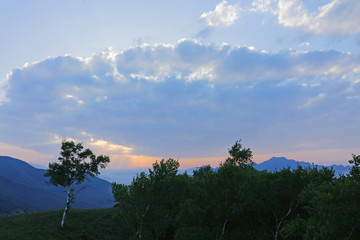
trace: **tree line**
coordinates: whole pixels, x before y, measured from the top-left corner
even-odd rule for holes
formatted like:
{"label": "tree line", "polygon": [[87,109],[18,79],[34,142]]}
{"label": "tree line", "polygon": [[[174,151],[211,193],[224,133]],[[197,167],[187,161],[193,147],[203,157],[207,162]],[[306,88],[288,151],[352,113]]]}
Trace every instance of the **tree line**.
{"label": "tree line", "polygon": [[[207,165],[194,171],[192,175],[186,173],[178,175],[179,161],[171,159],[156,161],[148,172],[142,172],[135,177],[130,185],[112,183],[112,190],[116,205],[116,214],[113,219],[117,224],[123,239],[134,240],[236,240],[290,239],[295,240],[341,240],[360,239],[360,155],[352,155],[350,162],[353,166],[349,174],[336,177],[333,169],[312,167],[307,169],[300,166],[295,170],[285,169],[276,172],[258,171],[253,166],[251,149],[242,147],[241,141],[237,141],[229,150],[229,156],[216,170]],[[95,176],[99,174],[99,168],[105,168],[110,161],[108,156],[101,155],[97,157],[88,149],[84,149],[82,144],[76,144],[72,141],[63,141],[58,163],[50,163],[45,176],[50,177],[50,183],[63,187],[67,196],[67,201],[61,223],[63,229],[66,214],[76,196],[73,186],[84,181],[86,176]]]}
{"label": "tree line", "polygon": [[173,240],[203,240],[214,239],[218,240],[237,239],[270,239],[319,240],[360,239],[360,156],[354,155],[351,161],[354,165],[350,173],[336,178],[334,171],[328,168],[303,168],[299,166],[296,170],[284,169],[276,172],[258,171],[252,165],[252,153],[250,149],[242,147],[241,142],[237,141],[229,151],[230,156],[215,170],[208,166],[202,167],[191,174],[178,174],[179,161],[172,159],[157,161],[149,171],[138,174],[129,185],[112,183],[113,194],[116,201],[117,213],[114,219],[118,224],[118,228],[124,239],[141,240]]}

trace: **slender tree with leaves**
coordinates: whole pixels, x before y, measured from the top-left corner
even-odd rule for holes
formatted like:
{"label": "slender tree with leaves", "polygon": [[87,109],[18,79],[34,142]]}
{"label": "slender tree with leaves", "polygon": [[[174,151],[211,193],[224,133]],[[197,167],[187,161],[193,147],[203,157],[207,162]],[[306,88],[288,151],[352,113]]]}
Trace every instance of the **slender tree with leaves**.
{"label": "slender tree with leaves", "polygon": [[64,227],[65,219],[67,213],[70,207],[70,205],[75,199],[75,193],[74,184],[80,184],[84,181],[87,176],[93,177],[100,174],[99,169],[105,168],[110,161],[109,157],[104,155],[95,156],[90,149],[84,149],[81,143],[77,143],[77,144],[72,141],[63,141],[62,143],[60,155],[62,155],[58,159],[59,163],[49,163],[49,168],[44,175],[46,177],[50,177],[50,183],[54,185],[63,187],[67,195],[67,200],[62,219],[61,223],[61,227]]}
{"label": "slender tree with leaves", "polygon": [[249,165],[253,164],[252,157],[253,157],[252,152],[250,149],[251,148],[243,148],[242,143],[241,145],[241,140],[237,140],[233,146],[228,150],[230,157],[229,157],[226,159],[224,164],[228,164],[238,166],[242,166]]}

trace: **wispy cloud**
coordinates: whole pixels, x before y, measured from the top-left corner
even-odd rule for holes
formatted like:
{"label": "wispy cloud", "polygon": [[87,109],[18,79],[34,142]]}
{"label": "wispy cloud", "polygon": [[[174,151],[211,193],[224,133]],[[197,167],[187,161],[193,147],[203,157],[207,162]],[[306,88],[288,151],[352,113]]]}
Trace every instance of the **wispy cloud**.
{"label": "wispy cloud", "polygon": [[309,108],[313,106],[315,104],[324,99],[327,96],[323,93],[318,94],[317,96],[309,98],[301,107],[305,108]]}
{"label": "wispy cloud", "polygon": [[123,145],[115,144],[112,143],[103,139],[97,139],[91,138],[89,144],[92,146],[99,148],[105,152],[110,153],[117,152],[123,154],[127,154],[131,153],[134,149],[133,147],[128,147]]}
{"label": "wispy cloud", "polygon": [[253,0],[251,4],[252,7],[247,9],[250,11],[262,13],[270,13],[274,15],[278,14],[278,0]]}

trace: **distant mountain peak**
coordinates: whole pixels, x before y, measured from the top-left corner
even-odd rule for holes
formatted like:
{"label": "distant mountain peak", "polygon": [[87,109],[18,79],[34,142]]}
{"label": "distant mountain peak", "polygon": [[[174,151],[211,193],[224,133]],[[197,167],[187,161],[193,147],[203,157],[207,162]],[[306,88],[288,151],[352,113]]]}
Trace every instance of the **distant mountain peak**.
{"label": "distant mountain peak", "polygon": [[275,156],[259,164],[255,164],[254,166],[257,170],[262,171],[264,170],[272,172],[273,171],[279,171],[286,168],[291,168],[289,169],[294,170],[300,166],[305,168],[310,167],[315,167],[321,168],[326,167],[333,168],[335,172],[335,176],[341,174],[339,173],[346,174],[350,171],[351,167],[351,166],[336,165],[326,166],[318,165],[314,165],[308,162],[298,161],[297,161],[293,159],[288,159],[285,157],[275,157]]}
{"label": "distant mountain peak", "polygon": [[266,161],[282,161],[286,162],[287,161],[297,161],[293,159],[288,159],[285,157],[277,157],[273,156],[273,157]]}

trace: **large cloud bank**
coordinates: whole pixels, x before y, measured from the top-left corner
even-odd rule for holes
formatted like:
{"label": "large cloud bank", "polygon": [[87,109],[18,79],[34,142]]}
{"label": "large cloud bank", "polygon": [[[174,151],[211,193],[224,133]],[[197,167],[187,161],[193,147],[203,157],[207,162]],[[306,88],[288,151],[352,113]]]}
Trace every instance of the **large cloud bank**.
{"label": "large cloud bank", "polygon": [[118,52],[114,52],[110,49],[86,58],[63,56],[48,58],[35,63],[26,64],[10,73],[0,84],[3,93],[0,97],[0,141],[33,149],[41,152],[49,145],[58,147],[62,138],[73,138],[112,154],[125,161],[137,161],[133,156],[141,156],[137,159],[146,161],[146,156],[179,157],[201,157],[225,155],[227,149],[237,138],[244,138],[246,145],[262,153],[268,151],[297,151],[330,148],[355,147],[360,131],[358,125],[360,118],[360,56],[348,53],[329,51],[302,52],[291,50],[275,53],[269,53],[249,47],[234,47],[227,45],[205,45],[193,40],[185,39],[174,45],[144,45]]}

